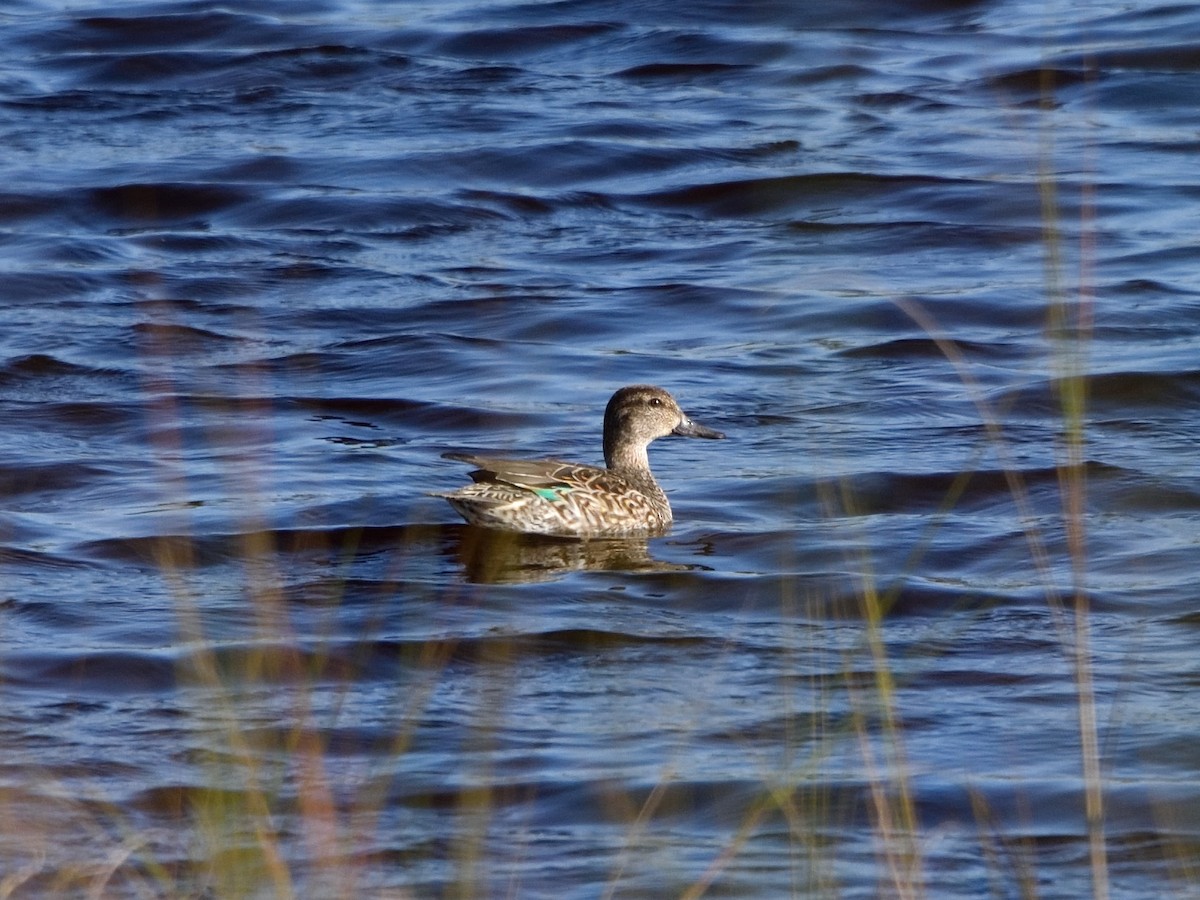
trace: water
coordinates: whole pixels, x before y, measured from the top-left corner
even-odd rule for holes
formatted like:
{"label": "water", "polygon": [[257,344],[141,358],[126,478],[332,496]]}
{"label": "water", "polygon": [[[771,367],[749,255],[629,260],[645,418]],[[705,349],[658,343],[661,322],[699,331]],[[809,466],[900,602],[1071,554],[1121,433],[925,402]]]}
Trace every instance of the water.
{"label": "water", "polygon": [[[0,893],[6,896],[489,896],[556,897],[1194,896],[1200,839],[1195,567],[1200,506],[1200,296],[1195,289],[1198,12],[1190,6],[1061,2],[631,3],[122,2],[97,5],[21,0],[0,12],[0,195],[1,625]],[[649,381],[668,387],[695,418],[730,435],[725,443],[664,440],[651,453],[678,520],[663,539],[585,544],[509,539],[467,529],[431,492],[464,483],[465,469],[438,456],[452,447],[599,460],[599,416],[616,386]]]}

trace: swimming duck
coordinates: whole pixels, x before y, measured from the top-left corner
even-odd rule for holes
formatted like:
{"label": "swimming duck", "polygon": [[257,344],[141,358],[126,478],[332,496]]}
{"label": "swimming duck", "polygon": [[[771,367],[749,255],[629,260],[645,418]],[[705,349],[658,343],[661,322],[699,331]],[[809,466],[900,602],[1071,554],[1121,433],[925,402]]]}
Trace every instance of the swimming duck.
{"label": "swimming duck", "polygon": [[440,493],[468,523],[522,533],[569,536],[613,536],[662,533],[672,524],[673,516],[667,497],[651,473],[647,449],[652,440],[672,434],[721,440],[725,435],[690,420],[667,391],[649,384],[621,387],[611,398],[605,411],[603,443],[606,468],[549,459],[521,460],[478,456],[454,451],[442,456],[476,466],[470,474],[474,483],[452,492]]}

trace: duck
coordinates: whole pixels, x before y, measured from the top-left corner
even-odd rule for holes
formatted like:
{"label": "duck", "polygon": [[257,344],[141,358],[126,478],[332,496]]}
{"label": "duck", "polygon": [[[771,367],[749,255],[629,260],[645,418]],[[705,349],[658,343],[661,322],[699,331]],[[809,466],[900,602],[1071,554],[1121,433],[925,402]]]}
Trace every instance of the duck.
{"label": "duck", "polygon": [[648,445],[658,438],[670,435],[724,440],[724,434],[689,419],[669,392],[653,385],[629,385],[615,391],[608,403],[604,414],[603,445],[605,468],[553,459],[508,459],[455,451],[442,454],[443,458],[471,464],[472,484],[450,492],[436,492],[432,495],[444,498],[471,525],[519,533],[569,537],[609,537],[662,534],[670,528],[674,519],[667,496],[650,471]]}

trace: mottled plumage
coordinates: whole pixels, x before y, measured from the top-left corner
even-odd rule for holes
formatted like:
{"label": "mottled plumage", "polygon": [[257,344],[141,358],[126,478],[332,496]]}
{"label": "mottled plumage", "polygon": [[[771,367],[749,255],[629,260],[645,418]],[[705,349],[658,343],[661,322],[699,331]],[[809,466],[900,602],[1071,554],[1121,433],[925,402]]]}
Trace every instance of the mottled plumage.
{"label": "mottled plumage", "polygon": [[448,453],[443,456],[476,466],[471,475],[474,483],[453,492],[436,494],[445,498],[469,523],[519,532],[558,535],[590,536],[659,533],[669,528],[673,516],[666,496],[650,471],[647,447],[651,441],[670,434],[719,439],[725,435],[690,421],[667,391],[651,386],[640,385],[621,388],[611,397],[604,416],[604,468],[553,460],[518,460],[484,457],[466,453]]}

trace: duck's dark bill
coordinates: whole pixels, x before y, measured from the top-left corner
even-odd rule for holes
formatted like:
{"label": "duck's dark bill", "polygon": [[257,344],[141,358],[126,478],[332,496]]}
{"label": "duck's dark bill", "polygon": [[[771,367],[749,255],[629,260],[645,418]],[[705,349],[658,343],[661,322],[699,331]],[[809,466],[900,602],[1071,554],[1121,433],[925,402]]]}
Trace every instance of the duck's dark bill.
{"label": "duck's dark bill", "polygon": [[725,435],[718,431],[708,428],[693,421],[685,418],[673,431],[673,434],[681,436],[696,437],[714,439],[724,439]]}

